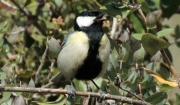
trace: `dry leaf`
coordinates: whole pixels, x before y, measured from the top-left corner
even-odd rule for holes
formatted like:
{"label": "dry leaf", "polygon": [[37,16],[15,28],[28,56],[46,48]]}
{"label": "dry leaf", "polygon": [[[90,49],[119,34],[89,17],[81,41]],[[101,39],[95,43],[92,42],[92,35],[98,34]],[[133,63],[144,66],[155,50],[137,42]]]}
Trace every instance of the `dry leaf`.
{"label": "dry leaf", "polygon": [[147,73],[154,77],[156,80],[160,82],[168,85],[174,87],[178,86],[178,83],[175,81],[169,81],[162,78],[162,77],[155,73],[151,70],[148,69],[144,67],[141,68],[146,71],[147,71]]}
{"label": "dry leaf", "polygon": [[177,82],[175,81],[168,81],[159,76],[154,74],[149,74],[152,76],[156,78],[156,80],[160,82],[168,85],[174,87],[178,86]]}

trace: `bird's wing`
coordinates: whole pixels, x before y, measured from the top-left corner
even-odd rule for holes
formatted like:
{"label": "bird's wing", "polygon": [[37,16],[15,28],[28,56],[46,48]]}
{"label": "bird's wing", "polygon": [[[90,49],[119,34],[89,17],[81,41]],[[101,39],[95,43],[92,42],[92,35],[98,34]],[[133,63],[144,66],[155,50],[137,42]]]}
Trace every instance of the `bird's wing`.
{"label": "bird's wing", "polygon": [[60,71],[58,74],[57,74],[53,77],[52,78],[50,81],[55,83],[59,83],[61,81],[65,81],[66,79],[62,74]]}
{"label": "bird's wing", "polygon": [[60,70],[67,80],[68,80],[72,79],[75,75],[77,71],[78,68],[83,64],[85,59],[86,59],[88,53],[89,45],[89,39],[85,33],[78,31],[80,32],[75,32],[71,34],[70,34],[63,44],[62,48],[58,56],[57,61],[58,66],[59,70]]}
{"label": "bird's wing", "polygon": [[[52,78],[50,81],[52,82],[59,83],[61,81],[65,81],[66,79],[62,74],[60,71],[58,74],[57,74],[53,77]],[[60,49],[61,51],[64,47],[64,46],[66,43],[68,39],[71,35],[73,35],[74,32],[72,31],[71,33],[70,31],[64,39],[61,45]]]}
{"label": "bird's wing", "polygon": [[61,45],[60,51],[61,50],[62,50],[68,39],[71,35],[73,35],[74,32],[72,31],[71,33],[70,31],[64,39]]}

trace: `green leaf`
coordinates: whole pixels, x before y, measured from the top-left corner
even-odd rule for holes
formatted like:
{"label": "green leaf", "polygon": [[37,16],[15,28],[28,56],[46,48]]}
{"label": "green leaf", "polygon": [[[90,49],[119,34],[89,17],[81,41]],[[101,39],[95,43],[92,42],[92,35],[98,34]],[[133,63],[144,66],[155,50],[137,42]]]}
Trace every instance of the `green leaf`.
{"label": "green leaf", "polygon": [[3,92],[2,97],[0,100],[0,104],[1,104],[5,101],[9,99],[11,95],[11,92]]}
{"label": "green leaf", "polygon": [[9,21],[5,21],[1,23],[0,24],[0,32],[6,32],[8,30],[10,23]]}
{"label": "green leaf", "polygon": [[119,91],[117,87],[118,86],[112,85],[114,84],[109,84],[110,93],[114,95],[122,95]]}
{"label": "green leaf", "polygon": [[167,42],[161,38],[159,38],[149,33],[147,33],[143,35],[141,41],[143,46],[146,51],[150,53],[151,56],[155,55],[157,52],[158,51],[162,49],[166,48],[171,45],[170,44],[170,43]]}
{"label": "green leaf", "polygon": [[41,43],[47,38],[43,36],[44,35],[38,34],[32,34],[31,37],[36,41]]}
{"label": "green leaf", "polygon": [[119,67],[119,64],[116,58],[115,58],[111,53],[109,58],[112,65],[115,70]]}
{"label": "green leaf", "polygon": [[134,63],[138,63],[139,64],[143,62],[145,54],[145,51],[143,47],[142,48],[142,44],[139,50],[138,48],[138,50],[134,52],[133,57],[133,61]]}
{"label": "green leaf", "polygon": [[119,55],[118,51],[114,48],[113,47],[112,54],[116,59],[118,57]]}
{"label": "green leaf", "polygon": [[10,97],[9,99],[2,103],[1,105],[12,105],[12,101],[13,101]]}
{"label": "green leaf", "polygon": [[153,105],[157,104],[164,100],[165,99],[167,99],[167,93],[165,92],[159,92],[155,93],[144,100],[152,104]]}
{"label": "green leaf", "polygon": [[[175,30],[175,34],[174,32],[173,36],[175,39],[176,40],[180,38],[180,26],[178,25],[177,25],[174,30]],[[177,46],[180,47],[180,43],[176,43]]]}
{"label": "green leaf", "polygon": [[123,3],[119,4],[121,3],[117,4],[119,3],[109,2],[111,3],[108,3],[100,7],[100,10],[103,12],[108,13],[106,14],[110,15],[114,17],[121,18],[121,17],[124,18],[129,14],[130,10],[127,5],[121,4]]}
{"label": "green leaf", "polygon": [[44,102],[38,102],[37,101],[38,105],[64,105],[67,101],[67,100],[66,96],[62,95],[60,95],[60,96],[56,101],[52,102],[42,103]]}
{"label": "green leaf", "polygon": [[132,81],[130,82],[134,83],[138,76],[138,73],[134,70],[133,70],[128,77],[127,81]]}
{"label": "green leaf", "polygon": [[166,84],[161,84],[160,89],[162,91],[168,91],[174,87],[172,87]]}
{"label": "green leaf", "polygon": [[[129,81],[123,81],[121,84],[121,86],[122,88],[127,90],[130,91],[132,86],[131,82]],[[126,96],[128,93],[129,92],[123,91],[123,96]]]}
{"label": "green leaf", "polygon": [[130,14],[130,22],[132,22],[133,27],[136,31],[138,33],[144,33],[143,22],[141,22],[141,20],[134,14]]}
{"label": "green leaf", "polygon": [[0,77],[3,77],[1,78],[6,79],[6,74],[1,68],[0,71]]}
{"label": "green leaf", "polygon": [[3,44],[2,49],[2,54],[5,55],[10,51],[10,46],[7,44]]}
{"label": "green leaf", "polygon": [[1,48],[4,42],[4,39],[0,39],[0,46]]}
{"label": "green leaf", "polygon": [[[149,1],[141,0],[137,0],[138,4],[142,5],[141,6],[142,11],[146,13],[148,13],[150,10],[150,6],[153,4],[151,0],[150,2],[152,3],[150,4],[151,3],[148,4]],[[156,8],[157,8],[157,7],[156,6]]]}
{"label": "green leaf", "polygon": [[176,93],[176,98],[175,105],[180,105],[180,99],[179,101],[180,97],[180,94]]}
{"label": "green leaf", "polygon": [[122,49],[120,50],[118,60],[120,60],[124,62],[126,62],[129,56],[130,49],[130,45],[127,43],[123,43],[122,45]]}
{"label": "green leaf", "polygon": [[141,33],[135,33],[131,35],[133,36],[133,37],[138,40],[141,40],[143,34]]}
{"label": "green leaf", "polygon": [[54,0],[55,4],[59,7],[64,3],[60,0]]}
{"label": "green leaf", "polygon": [[[108,82],[106,79],[100,78],[95,79],[93,80],[99,88],[100,86],[102,90],[105,90]],[[96,86],[91,82],[90,81],[90,86],[94,89],[92,90],[97,90],[98,91]],[[87,84],[85,84],[85,88],[84,86],[85,92],[87,89]]]}
{"label": "green leaf", "polygon": [[30,78],[36,73],[34,71],[28,70],[24,70],[18,74],[18,77],[21,78],[28,79],[26,78]]}
{"label": "green leaf", "polygon": [[37,2],[33,0],[33,1],[26,6],[29,11],[34,15],[36,13],[37,3]]}
{"label": "green leaf", "polygon": [[73,82],[75,86],[78,91],[87,91],[85,90],[86,88],[86,84],[82,81],[81,81],[74,79]]}
{"label": "green leaf", "polygon": [[164,29],[160,31],[157,33],[157,37],[161,37],[169,34],[174,30],[170,28],[166,29]]}

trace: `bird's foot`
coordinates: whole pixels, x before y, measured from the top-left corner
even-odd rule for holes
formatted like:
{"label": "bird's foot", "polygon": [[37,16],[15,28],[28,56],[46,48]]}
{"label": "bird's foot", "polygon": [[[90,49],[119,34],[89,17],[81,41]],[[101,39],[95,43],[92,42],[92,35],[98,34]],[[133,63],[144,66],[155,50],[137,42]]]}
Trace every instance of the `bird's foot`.
{"label": "bird's foot", "polygon": [[102,102],[105,98],[105,94],[100,88],[98,91],[99,95],[100,93],[100,98],[97,99],[98,103],[102,103]]}
{"label": "bird's foot", "polygon": [[72,99],[74,99],[76,95],[76,90],[74,86],[72,84],[71,87],[71,93],[68,97]]}

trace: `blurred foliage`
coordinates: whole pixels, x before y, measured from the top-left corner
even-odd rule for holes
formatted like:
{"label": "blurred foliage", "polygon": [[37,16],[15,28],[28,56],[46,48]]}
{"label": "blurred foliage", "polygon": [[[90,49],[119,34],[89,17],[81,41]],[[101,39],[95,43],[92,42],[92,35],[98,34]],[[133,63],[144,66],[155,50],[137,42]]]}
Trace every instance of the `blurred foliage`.
{"label": "blurred foliage", "polygon": [[[167,105],[180,103],[179,99],[180,95],[176,94],[176,99],[169,101],[167,91],[174,88],[167,85],[174,83],[173,76],[169,69],[167,64],[163,61],[161,53],[159,51],[165,48],[169,58],[172,62],[171,53],[167,49],[170,45],[165,35],[170,35],[172,31],[174,31],[173,36],[176,44],[179,46],[180,30],[179,25],[174,29],[162,25],[162,20],[170,17],[174,14],[180,14],[180,0],[119,0],[0,0],[0,26],[0,27],[0,73],[1,85],[15,87],[41,87],[47,84],[53,76],[59,72],[56,62],[56,58],[60,49],[60,45],[64,37],[68,32],[73,30],[73,21],[76,15],[81,12],[88,9],[95,9],[106,13],[108,20],[104,22],[104,31],[111,37],[110,39],[112,51],[111,52],[110,59],[106,74],[102,77],[94,80],[104,92],[116,95],[121,95],[133,98],[135,97],[128,92],[129,91],[154,105]],[[20,92],[1,92],[0,104],[5,105],[17,105],[21,103],[21,105],[32,105],[36,104],[43,105],[64,105],[62,104],[71,105],[80,105],[89,101],[86,97],[77,97],[73,100],[70,99],[63,95],[22,93]],[[87,84],[91,87],[92,91],[97,91],[94,85],[90,82],[74,80],[75,87],[79,91],[88,91]],[[54,84],[48,88],[59,88],[63,89],[70,85],[62,80],[62,83]],[[147,25],[143,21],[142,15],[138,12],[139,7],[145,15],[147,20]],[[94,99],[91,99],[90,105],[97,104]],[[145,67],[149,69],[150,73],[145,70],[141,70],[141,67]],[[112,104],[107,99],[103,104]],[[113,26],[114,19],[118,22]],[[114,34],[110,31],[115,28]],[[46,55],[46,47],[48,49]],[[122,88],[127,90],[126,92]],[[119,104],[121,102],[115,102]]]}

